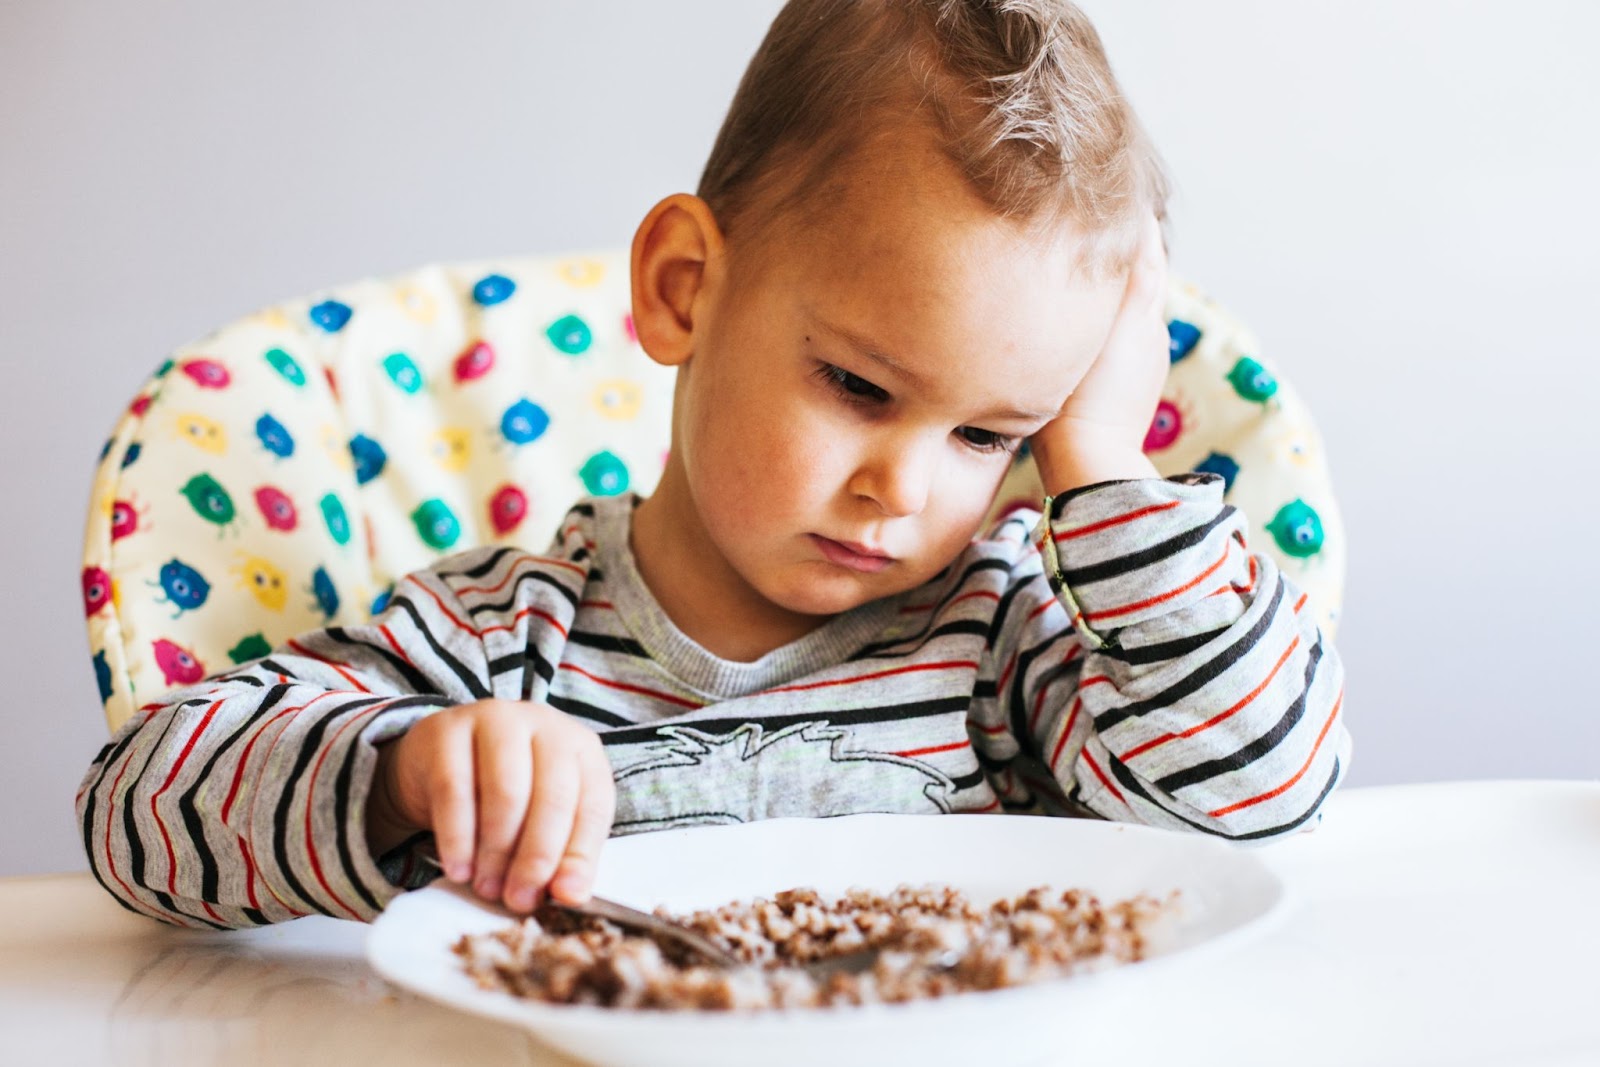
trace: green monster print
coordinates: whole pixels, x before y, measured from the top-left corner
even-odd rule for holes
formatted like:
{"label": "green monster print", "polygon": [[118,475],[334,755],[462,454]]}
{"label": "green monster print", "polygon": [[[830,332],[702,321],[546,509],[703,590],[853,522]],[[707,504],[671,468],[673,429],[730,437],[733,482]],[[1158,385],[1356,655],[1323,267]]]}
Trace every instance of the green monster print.
{"label": "green monster print", "polygon": [[187,499],[191,506],[201,518],[216,525],[220,528],[225,528],[237,518],[235,506],[230,496],[210,474],[202,473],[193,477],[181,487],[180,491]]}
{"label": "green monster print", "polygon": [[588,349],[592,342],[592,331],[584,320],[574,315],[567,315],[553,322],[546,330],[546,336],[558,350],[568,355],[579,355]]}
{"label": "green monster print", "polygon": [[417,507],[410,516],[421,539],[431,548],[438,550],[449,549],[458,539],[461,532],[459,521],[449,507],[442,500],[430,499]]}
{"label": "green monster print", "polygon": [[1245,400],[1255,403],[1265,403],[1278,391],[1278,383],[1274,376],[1257,361],[1247,356],[1238,360],[1228,375],[1228,380],[1237,394]]}
{"label": "green monster print", "polygon": [[382,366],[388,376],[395,385],[407,394],[415,395],[424,387],[424,379],[420,370],[412,359],[405,352],[394,352],[383,359]]}
{"label": "green monster print", "polygon": [[1279,509],[1266,527],[1281,550],[1292,557],[1308,558],[1320,551],[1324,542],[1324,531],[1318,513],[1302,500],[1297,499]]}
{"label": "green monster print", "polygon": [[274,347],[265,353],[264,357],[277,373],[293,385],[297,387],[303,387],[306,383],[306,378],[302,369],[293,357],[283,349]]}
{"label": "green monster print", "polygon": [[262,633],[258,632],[244,637],[232,648],[227,652],[233,664],[239,664],[264,657],[270,654],[271,650],[270,644]]}
{"label": "green monster print", "polygon": [[351,539],[351,526],[345,509],[337,495],[330,491],[320,499],[319,506],[329,533],[335,543],[341,546],[347,545]]}
{"label": "green monster print", "polygon": [[610,496],[617,495],[627,490],[630,481],[628,469],[621,459],[609,451],[601,451],[591,456],[578,472],[589,493],[599,496]]}

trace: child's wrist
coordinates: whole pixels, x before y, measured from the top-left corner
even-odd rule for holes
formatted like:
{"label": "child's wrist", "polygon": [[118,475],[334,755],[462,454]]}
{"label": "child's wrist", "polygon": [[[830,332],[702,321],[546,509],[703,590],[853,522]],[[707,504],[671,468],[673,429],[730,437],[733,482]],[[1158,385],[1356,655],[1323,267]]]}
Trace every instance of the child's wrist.
{"label": "child's wrist", "polygon": [[364,815],[366,836],[371,853],[374,857],[381,856],[419,831],[421,827],[412,826],[401,817],[394,803],[391,782],[391,766],[394,756],[394,742],[388,742],[378,746],[374,771],[367,795]]}
{"label": "child's wrist", "polygon": [[1110,481],[1162,477],[1140,447],[1114,434],[1086,431],[1071,435],[1058,435],[1046,440],[1035,439],[1030,449],[1047,496],[1056,496],[1084,486]]}

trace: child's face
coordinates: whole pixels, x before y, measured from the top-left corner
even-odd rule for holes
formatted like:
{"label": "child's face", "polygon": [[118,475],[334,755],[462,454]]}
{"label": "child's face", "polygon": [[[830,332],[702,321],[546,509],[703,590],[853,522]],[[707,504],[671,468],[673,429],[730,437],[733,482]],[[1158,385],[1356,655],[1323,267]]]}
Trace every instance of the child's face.
{"label": "child's face", "polygon": [[[707,543],[751,589],[777,608],[804,615],[829,615],[921,585],[955,559],[979,528],[1018,445],[1054,415],[1097,355],[1121,298],[1121,280],[1092,283],[1077,275],[1073,232],[1033,235],[993,214],[929,147],[913,143],[872,155],[833,200],[818,226],[802,228],[785,223],[755,250],[715,241],[694,301],[693,334],[675,398],[674,466],[691,499]],[[864,560],[836,545],[853,542],[889,559]]]}

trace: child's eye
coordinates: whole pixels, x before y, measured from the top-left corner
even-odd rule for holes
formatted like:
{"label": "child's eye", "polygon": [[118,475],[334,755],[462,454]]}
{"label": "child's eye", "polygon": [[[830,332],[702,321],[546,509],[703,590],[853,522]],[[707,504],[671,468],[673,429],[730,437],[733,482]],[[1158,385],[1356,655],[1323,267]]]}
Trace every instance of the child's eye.
{"label": "child's eye", "polygon": [[831,364],[822,364],[816,374],[851,403],[881,403],[891,399],[886,391],[862,378]]}
{"label": "child's eye", "polygon": [[989,452],[1011,453],[1016,449],[1018,442],[1017,438],[973,427],[960,427],[957,432],[969,446],[978,451]]}

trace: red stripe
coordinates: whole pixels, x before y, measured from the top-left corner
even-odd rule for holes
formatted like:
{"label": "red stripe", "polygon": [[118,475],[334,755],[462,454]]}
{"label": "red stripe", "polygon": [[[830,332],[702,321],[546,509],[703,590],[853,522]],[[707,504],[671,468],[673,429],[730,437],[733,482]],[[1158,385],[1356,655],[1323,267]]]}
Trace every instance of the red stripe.
{"label": "red stripe", "polygon": [[518,611],[510,624],[504,624],[488,627],[480,631],[480,635],[512,630],[513,626],[529,615],[537,616],[545,621],[553,627],[564,637],[569,633],[567,627],[546,612],[530,606]]}
{"label": "red stripe", "polygon": [[404,662],[415,668],[415,665],[394,638],[387,624],[380,626],[380,631],[385,638],[396,655]]}
{"label": "red stripe", "polygon": [[1210,817],[1220,817],[1278,796],[1294,786],[1309,769],[1342,705],[1343,690],[1342,687],[1331,711],[1320,732],[1310,754],[1300,769],[1284,783],[1269,791],[1210,812]]}
{"label": "red stripe", "polygon": [[656,690],[620,682],[600,677],[574,664],[564,662],[559,665],[559,669],[573,671],[599,684],[616,689],[653,697],[689,709],[697,709],[703,707],[703,703],[692,701]]}
{"label": "red stripe", "polygon": [[963,740],[953,743],[891,753],[894,755],[907,758],[956,750],[970,747],[970,740]]}
{"label": "red stripe", "polygon": [[978,814],[990,812],[1000,807],[1001,803],[1001,799],[997,796],[987,804],[978,808],[972,809],[970,813]]}
{"label": "red stripe", "polygon": [[260,911],[260,906],[255,889],[257,874],[253,861],[243,836],[236,835],[240,851],[245,867],[245,880],[250,908]]}
{"label": "red stripe", "polygon": [[1264,679],[1253,689],[1233,705],[1211,718],[1179,733],[1168,733],[1148,741],[1128,751],[1121,757],[1126,762],[1141,754],[1173,740],[1191,737],[1232,716],[1252,701],[1266,689],[1300,642],[1300,638],[1295,636]]}
{"label": "red stripe", "polygon": [[1105,610],[1090,612],[1084,617],[1093,621],[1137,611],[1163,602],[1178,596],[1200,584],[1221,567],[1228,560],[1233,544],[1229,542],[1221,557],[1200,574],[1184,584],[1157,596],[1139,602]]}
{"label": "red stripe", "polygon": [[297,641],[292,639],[287,642],[288,646],[301,655],[327,665],[362,693],[368,693],[371,691],[348,672],[338,663],[317,654],[306,648]]}
{"label": "red stripe", "polygon": [[[469,586],[454,590],[457,596],[468,594],[491,595],[498,592],[539,565],[552,564],[568,568],[580,574],[588,574],[587,570],[578,565],[563,560],[546,557],[534,557],[525,555],[516,561],[502,580],[496,586]],[[584,546],[593,552],[594,546],[592,542],[586,542]]]}
{"label": "red stripe", "polygon": [[1085,746],[1082,750],[1083,757],[1103,785],[1126,807],[1131,807],[1125,798],[1095,761],[1089,748]]}
{"label": "red stripe", "polygon": [[1161,512],[1179,506],[1182,501],[1170,501],[1165,503],[1149,506],[1129,513],[1075,529],[1054,533],[1054,539],[1057,543],[1091,534],[1122,524],[1136,520],[1147,515]]}
{"label": "red stripe", "polygon": [[979,665],[973,661],[941,661],[933,663],[904,666],[840,679],[772,688],[764,691],[766,693],[777,693],[807,690],[849,684],[890,676],[919,671],[946,669],[976,669]]}
{"label": "red stripe", "polygon": [[252,733],[237,764],[230,789],[221,810],[220,816],[224,824],[228,823],[230,812],[241,784],[243,774],[253,747],[268,727],[282,717],[302,710],[309,704],[282,709],[265,722],[259,725]]}
{"label": "red stripe", "polygon": [[614,606],[610,601],[594,600],[582,600],[579,605],[580,608],[588,607],[592,608],[608,610],[614,610]]}
{"label": "red stripe", "polygon": [[1293,607],[1293,611],[1297,614],[1301,611],[1308,598],[1308,594],[1303,593]]}
{"label": "red stripe", "polygon": [[458,618],[445,607],[441,599],[430,589],[414,577],[408,576],[402,584],[410,583],[426,593],[435,603],[443,614],[459,629],[465,632],[477,636],[476,628],[464,622]]}
{"label": "red stripe", "polygon": [[990,736],[999,736],[1004,734],[1008,731],[1006,725],[1002,723],[991,726],[973,723],[969,723],[969,725],[975,725],[982,732]]}
{"label": "red stripe", "polygon": [[1048,765],[1053,776],[1056,772],[1057,762],[1066,743],[1071,734],[1082,704],[1081,697],[1075,699],[1065,727],[1051,756]]}
{"label": "red stripe", "polygon": [[1098,684],[1113,684],[1112,679],[1105,675],[1096,675],[1082,680],[1079,684],[1079,691],[1083,690]]}
{"label": "red stripe", "polygon": [[158,810],[159,799],[169,790],[196,744],[200,736],[204,732],[222,701],[218,700],[211,704],[181,750],[164,782],[150,797],[150,809],[157,827],[160,832],[168,860],[168,892],[175,895],[176,858],[168,832]]}
{"label": "red stripe", "polygon": [[313,765],[307,787],[303,828],[308,858],[316,879],[330,899],[357,921],[361,920],[361,915],[342,900],[332,889],[325,877],[312,833],[312,813],[315,809],[316,783],[319,772],[329,752],[337,741],[351,726],[369,719],[382,710],[381,704],[366,709],[348,719],[322,747]]}

